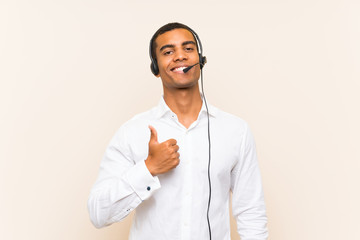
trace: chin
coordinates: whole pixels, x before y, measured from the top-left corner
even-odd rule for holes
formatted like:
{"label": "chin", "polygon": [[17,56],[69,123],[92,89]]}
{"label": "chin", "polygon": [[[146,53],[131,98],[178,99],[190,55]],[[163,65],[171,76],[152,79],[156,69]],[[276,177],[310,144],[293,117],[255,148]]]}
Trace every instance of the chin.
{"label": "chin", "polygon": [[176,85],[173,87],[180,89],[188,89],[192,88],[197,85],[197,81],[194,82],[180,83],[173,84]]}

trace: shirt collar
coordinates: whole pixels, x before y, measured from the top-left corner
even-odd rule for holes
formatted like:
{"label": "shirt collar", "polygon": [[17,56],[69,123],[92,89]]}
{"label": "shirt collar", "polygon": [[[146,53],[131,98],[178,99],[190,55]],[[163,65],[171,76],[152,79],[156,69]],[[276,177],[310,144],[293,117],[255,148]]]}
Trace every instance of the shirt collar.
{"label": "shirt collar", "polygon": [[[163,97],[162,97],[159,102],[157,109],[156,117],[159,118],[163,117],[164,115],[169,114],[176,115],[172,111],[168,106],[165,101]],[[207,104],[209,111],[209,115],[212,117],[216,117],[218,112],[218,109],[208,103]],[[202,94],[201,96],[203,100],[202,107],[200,111],[199,116],[202,114],[207,112],[204,99]]]}

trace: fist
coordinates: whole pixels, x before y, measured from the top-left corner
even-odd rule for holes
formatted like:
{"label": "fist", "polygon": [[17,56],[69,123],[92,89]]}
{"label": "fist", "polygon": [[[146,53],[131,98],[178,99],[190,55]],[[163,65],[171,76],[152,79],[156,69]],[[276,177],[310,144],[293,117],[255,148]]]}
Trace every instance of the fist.
{"label": "fist", "polygon": [[179,156],[180,156],[178,152],[179,148],[175,139],[170,139],[164,142],[160,143],[158,141],[157,135],[157,131],[151,126],[149,126],[151,133],[149,144],[149,149],[148,158],[144,161],[148,169],[153,176],[167,172],[176,167],[180,163]]}

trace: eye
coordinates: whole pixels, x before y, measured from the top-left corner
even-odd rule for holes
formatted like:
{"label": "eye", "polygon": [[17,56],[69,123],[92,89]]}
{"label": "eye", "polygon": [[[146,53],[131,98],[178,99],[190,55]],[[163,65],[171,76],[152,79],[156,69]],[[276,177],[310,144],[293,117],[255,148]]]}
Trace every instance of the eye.
{"label": "eye", "polygon": [[190,52],[194,50],[194,48],[192,47],[187,47],[184,49],[188,52]]}
{"label": "eye", "polygon": [[169,55],[173,53],[173,51],[169,51],[171,50],[163,52],[163,55],[166,55],[164,56]]}

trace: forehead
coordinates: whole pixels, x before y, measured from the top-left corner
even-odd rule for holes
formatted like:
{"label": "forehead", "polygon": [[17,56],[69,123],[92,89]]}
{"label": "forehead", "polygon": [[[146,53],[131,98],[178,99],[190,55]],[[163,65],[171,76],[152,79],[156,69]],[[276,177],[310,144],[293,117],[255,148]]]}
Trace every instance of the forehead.
{"label": "forehead", "polygon": [[179,28],[180,29],[174,29],[169,31],[162,34],[157,37],[155,42],[156,44],[156,49],[160,49],[162,46],[167,45],[181,45],[183,42],[188,41],[192,41],[196,42],[194,37],[192,33],[189,31],[188,30]]}

